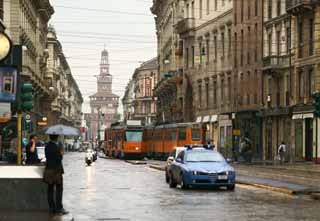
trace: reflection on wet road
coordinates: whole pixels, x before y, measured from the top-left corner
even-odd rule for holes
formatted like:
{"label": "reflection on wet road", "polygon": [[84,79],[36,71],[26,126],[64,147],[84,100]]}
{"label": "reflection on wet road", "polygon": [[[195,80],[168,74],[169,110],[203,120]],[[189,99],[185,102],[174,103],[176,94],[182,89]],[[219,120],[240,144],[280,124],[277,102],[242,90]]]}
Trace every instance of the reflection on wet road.
{"label": "reflection on wet road", "polygon": [[133,165],[117,160],[98,159],[92,166],[86,167],[83,153],[68,153],[64,160],[65,172],[64,201],[65,207],[73,213],[76,221],[91,220],[107,220],[154,221],[163,220],[186,221],[197,220],[201,221],[224,220],[235,220],[239,221],[256,220],[319,220],[320,214],[320,202],[312,200],[307,197],[291,196],[246,186],[237,186],[235,192],[208,190],[193,190],[183,191],[179,189],[170,189],[165,182],[163,173],[149,168],[145,165]]}

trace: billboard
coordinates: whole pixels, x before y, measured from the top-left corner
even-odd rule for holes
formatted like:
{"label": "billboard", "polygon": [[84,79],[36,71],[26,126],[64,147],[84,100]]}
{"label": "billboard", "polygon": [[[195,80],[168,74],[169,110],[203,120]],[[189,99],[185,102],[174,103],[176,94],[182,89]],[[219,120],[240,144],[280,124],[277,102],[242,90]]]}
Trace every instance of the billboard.
{"label": "billboard", "polygon": [[13,102],[16,100],[17,84],[17,69],[13,67],[0,67],[0,102]]}

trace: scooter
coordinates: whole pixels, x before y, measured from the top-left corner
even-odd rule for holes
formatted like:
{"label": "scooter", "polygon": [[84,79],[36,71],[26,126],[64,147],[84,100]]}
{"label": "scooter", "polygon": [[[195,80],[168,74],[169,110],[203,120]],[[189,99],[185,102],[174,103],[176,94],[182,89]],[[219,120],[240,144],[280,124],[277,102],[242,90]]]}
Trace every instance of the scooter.
{"label": "scooter", "polygon": [[92,152],[87,152],[86,154],[85,161],[88,166],[90,166],[93,161],[93,156]]}

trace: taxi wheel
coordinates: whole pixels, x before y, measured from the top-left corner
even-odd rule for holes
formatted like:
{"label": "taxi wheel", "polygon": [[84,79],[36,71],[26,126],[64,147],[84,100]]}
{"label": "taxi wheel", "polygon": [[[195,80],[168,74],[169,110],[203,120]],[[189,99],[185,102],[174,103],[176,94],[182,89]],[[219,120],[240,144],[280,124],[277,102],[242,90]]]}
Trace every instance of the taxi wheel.
{"label": "taxi wheel", "polygon": [[177,185],[177,183],[175,182],[173,177],[171,175],[169,178],[169,184],[170,188],[175,188]]}

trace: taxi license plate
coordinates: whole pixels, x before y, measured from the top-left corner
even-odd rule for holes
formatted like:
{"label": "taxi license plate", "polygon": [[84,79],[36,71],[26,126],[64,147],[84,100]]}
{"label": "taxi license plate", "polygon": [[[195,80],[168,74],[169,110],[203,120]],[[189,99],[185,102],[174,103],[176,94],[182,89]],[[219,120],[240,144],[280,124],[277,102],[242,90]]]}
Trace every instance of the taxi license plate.
{"label": "taxi license plate", "polygon": [[219,175],[218,178],[220,180],[227,180],[228,179],[227,175]]}

